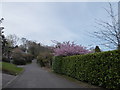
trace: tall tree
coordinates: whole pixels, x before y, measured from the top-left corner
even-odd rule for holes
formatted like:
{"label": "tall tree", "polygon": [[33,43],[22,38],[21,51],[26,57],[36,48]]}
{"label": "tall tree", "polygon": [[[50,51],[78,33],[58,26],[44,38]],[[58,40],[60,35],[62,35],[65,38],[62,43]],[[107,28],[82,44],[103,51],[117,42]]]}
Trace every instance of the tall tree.
{"label": "tall tree", "polygon": [[11,52],[12,48],[13,49],[6,39],[6,38],[3,34],[2,36],[2,57],[4,58],[8,58],[6,59],[10,60]]}
{"label": "tall tree", "polygon": [[95,48],[95,52],[101,52],[100,48],[98,47],[100,46],[96,46]]}
{"label": "tall tree", "polygon": [[28,40],[25,38],[21,38],[22,45],[20,46],[23,51],[26,52],[27,52],[27,48],[28,48],[27,44]]}
{"label": "tall tree", "polygon": [[8,42],[10,43],[12,47],[14,47],[18,44],[19,40],[19,36],[18,38],[15,34],[11,35],[13,34],[9,35],[6,37]]}
{"label": "tall tree", "polygon": [[32,41],[28,41],[27,43],[28,47],[28,53],[32,54],[34,57],[35,59],[37,57],[39,50],[37,47],[38,47],[38,44],[36,42]]}
{"label": "tall tree", "polygon": [[0,61],[2,61],[2,30],[5,28],[1,26],[2,22],[4,19],[5,18],[1,18],[0,21]]}
{"label": "tall tree", "polygon": [[41,45],[41,44],[34,41],[27,41],[27,46],[28,48],[27,49],[28,53],[32,54],[34,57],[35,58],[41,53],[47,52],[51,52],[50,51],[49,47]]}
{"label": "tall tree", "polygon": [[105,9],[108,14],[110,18],[110,22],[109,22],[98,20],[97,24],[98,24],[100,28],[99,27],[100,31],[96,32],[94,32],[94,36],[95,36],[100,39],[104,40],[106,43],[107,44],[103,44],[106,46],[110,48],[115,48],[120,49],[120,31],[118,22],[117,17],[117,15],[115,13],[113,9],[113,7],[111,3],[109,3],[109,9],[106,9],[105,7]]}

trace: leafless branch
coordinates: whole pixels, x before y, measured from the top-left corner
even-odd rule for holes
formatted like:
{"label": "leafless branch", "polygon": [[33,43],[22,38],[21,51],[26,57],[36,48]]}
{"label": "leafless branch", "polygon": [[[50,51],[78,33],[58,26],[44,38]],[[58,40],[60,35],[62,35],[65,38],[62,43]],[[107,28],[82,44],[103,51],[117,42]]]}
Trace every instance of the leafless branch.
{"label": "leafless branch", "polygon": [[109,3],[109,9],[111,10],[109,10],[105,8],[104,7],[105,10],[108,14],[110,16],[111,22],[108,22],[100,20],[95,20],[98,22],[96,22],[98,26],[99,24],[99,31],[95,32],[94,33],[93,35],[100,39],[101,39],[109,43],[110,44],[111,44],[117,47],[118,46],[120,45],[120,33],[117,18],[116,20],[116,15],[114,13],[113,8],[111,3]]}

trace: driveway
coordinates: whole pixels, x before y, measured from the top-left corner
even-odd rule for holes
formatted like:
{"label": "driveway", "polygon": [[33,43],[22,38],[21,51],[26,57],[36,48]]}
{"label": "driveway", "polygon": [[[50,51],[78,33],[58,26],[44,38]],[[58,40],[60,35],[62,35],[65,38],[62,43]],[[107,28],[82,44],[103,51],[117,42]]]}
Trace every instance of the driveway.
{"label": "driveway", "polygon": [[22,74],[16,79],[5,88],[82,88],[80,85],[74,82],[67,80],[64,78],[58,76],[52,73],[47,71],[47,70],[42,69],[39,65],[36,64],[36,60],[33,60],[33,63],[25,66],[25,68],[24,66],[25,70],[23,74]]}

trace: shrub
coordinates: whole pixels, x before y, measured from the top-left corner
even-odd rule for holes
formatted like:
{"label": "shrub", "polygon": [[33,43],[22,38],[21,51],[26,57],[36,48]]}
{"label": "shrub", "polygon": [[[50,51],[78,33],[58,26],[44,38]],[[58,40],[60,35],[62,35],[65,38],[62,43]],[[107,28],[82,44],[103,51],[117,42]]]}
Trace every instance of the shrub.
{"label": "shrub", "polygon": [[111,51],[105,52],[95,53],[84,55],[79,55],[63,57],[55,57],[54,61],[53,62],[53,67],[52,67],[54,71],[54,72],[67,75],[71,77],[75,78],[79,80],[88,82],[88,83],[100,86],[107,88],[111,88],[120,89],[120,51],[114,50],[116,51]]}
{"label": "shrub", "polygon": [[15,48],[12,53],[12,55],[13,63],[19,65],[25,65],[27,63],[31,63],[33,59],[33,55],[32,55],[28,53],[23,52],[21,49],[17,48]]}
{"label": "shrub", "polygon": [[41,67],[45,67],[45,65],[43,61],[44,60],[39,60],[38,63],[39,63]]}
{"label": "shrub", "polygon": [[3,56],[2,59],[3,62],[7,62],[10,63],[10,61],[7,57]]}
{"label": "shrub", "polygon": [[20,65],[26,65],[26,60],[23,58],[21,58],[17,59],[19,58],[14,58],[13,60],[13,64]]}
{"label": "shrub", "polygon": [[100,48],[98,47],[100,46],[96,46],[95,48],[95,52],[101,52]]}
{"label": "shrub", "polygon": [[25,60],[27,63],[31,63],[33,59],[33,56],[30,54],[28,54],[24,53],[23,56]]}
{"label": "shrub", "polygon": [[41,67],[44,67],[45,66],[43,62],[43,58],[42,55],[39,54],[37,57],[37,63],[39,63]]}
{"label": "shrub", "polygon": [[68,40],[68,42],[64,42],[62,43],[56,42],[56,46],[57,47],[53,48],[54,54],[56,56],[67,56],[76,55],[83,54],[92,53],[84,47],[83,46],[74,44],[74,42],[70,43]]}
{"label": "shrub", "polygon": [[12,54],[13,63],[17,65],[25,65],[27,63],[23,55],[23,52],[21,50],[17,49],[15,49]]}
{"label": "shrub", "polygon": [[56,57],[54,57],[52,64],[53,62],[52,67],[52,69],[57,73],[62,74],[62,70],[60,69],[63,67],[60,67],[66,64],[62,64],[62,58],[64,57],[58,56]]}
{"label": "shrub", "polygon": [[42,67],[46,66],[47,67],[51,67],[52,58],[52,54],[48,52],[42,52],[44,53],[40,53],[37,57],[37,61],[41,66]]}

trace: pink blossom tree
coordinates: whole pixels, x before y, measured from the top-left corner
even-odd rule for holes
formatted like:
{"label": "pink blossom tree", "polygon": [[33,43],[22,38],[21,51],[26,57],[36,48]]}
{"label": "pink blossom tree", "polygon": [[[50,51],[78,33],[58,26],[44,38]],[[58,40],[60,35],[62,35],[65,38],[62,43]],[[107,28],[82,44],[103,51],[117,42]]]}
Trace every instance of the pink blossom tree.
{"label": "pink blossom tree", "polygon": [[87,51],[86,47],[80,46],[82,45],[77,45],[73,42],[68,41],[66,42],[61,43],[57,41],[53,41],[56,45],[53,49],[55,57],[56,56],[69,56],[83,54],[87,54],[92,52],[88,50]]}

